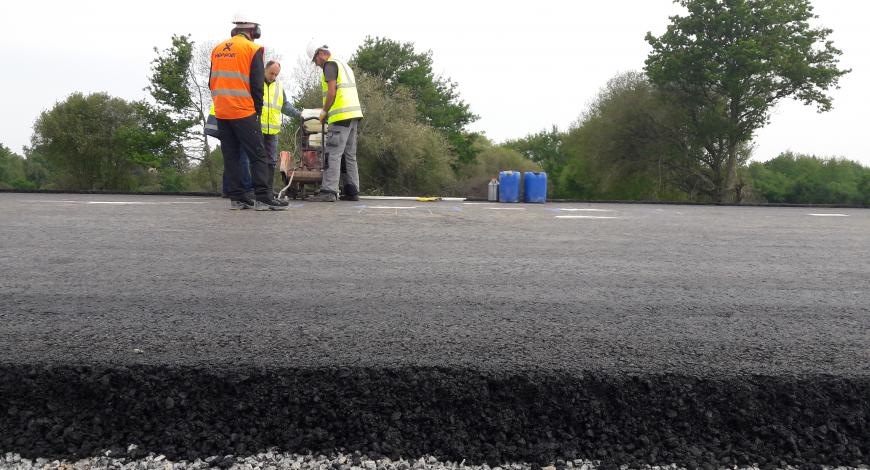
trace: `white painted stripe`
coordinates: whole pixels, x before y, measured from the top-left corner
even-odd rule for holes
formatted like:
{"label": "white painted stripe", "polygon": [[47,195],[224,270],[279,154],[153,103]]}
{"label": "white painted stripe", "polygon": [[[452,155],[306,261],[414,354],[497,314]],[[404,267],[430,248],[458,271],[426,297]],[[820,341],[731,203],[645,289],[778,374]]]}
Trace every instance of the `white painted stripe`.
{"label": "white painted stripe", "polygon": [[818,213],[814,214],[808,214],[809,216],[822,217],[848,217],[850,216],[846,214],[830,213],[832,214],[824,213]]}
{"label": "white painted stripe", "polygon": [[613,212],[613,210],[598,209],[584,208],[560,208],[556,209],[559,211],[572,212],[581,212],[579,211],[588,212]]}
{"label": "white painted stripe", "polygon": [[[389,201],[393,200],[404,201],[416,201],[419,197],[403,196],[360,196],[360,200],[382,200]],[[443,197],[439,199],[442,201],[449,201],[454,202],[465,201],[465,198],[451,197]]]}
{"label": "white painted stripe", "polygon": [[90,204],[113,205],[157,205],[180,204],[207,204],[207,202],[195,202],[197,201],[179,202],[175,201],[171,202],[156,202],[134,201],[87,201],[83,203]]}
{"label": "white painted stripe", "polygon": [[415,209],[418,207],[416,206],[368,206],[367,209]]}
{"label": "white painted stripe", "polygon": [[555,216],[556,219],[616,219],[619,217],[603,216],[589,216],[577,215],[575,216]]}
{"label": "white painted stripe", "polygon": [[491,210],[526,210],[526,208],[522,207],[487,207],[484,209]]}

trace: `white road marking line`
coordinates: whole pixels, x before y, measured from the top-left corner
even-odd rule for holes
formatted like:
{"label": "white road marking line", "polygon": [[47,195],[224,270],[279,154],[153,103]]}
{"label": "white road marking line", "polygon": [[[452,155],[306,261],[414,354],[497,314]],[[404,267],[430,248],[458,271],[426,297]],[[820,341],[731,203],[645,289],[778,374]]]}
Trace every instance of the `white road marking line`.
{"label": "white road marking line", "polygon": [[613,210],[598,209],[586,208],[558,208],[554,210],[569,212],[578,212],[582,211],[587,212],[613,212]]}
{"label": "white road marking line", "polygon": [[162,202],[130,201],[94,201],[72,200],[37,200],[29,202],[44,203],[59,203],[82,204],[114,205],[157,205],[180,204],[208,204],[208,201],[190,201],[180,202],[176,201],[168,202]]}
{"label": "white road marking line", "polygon": [[419,206],[369,206],[368,209],[403,209],[407,210],[408,209],[415,209]]}
{"label": "white road marking line", "polygon": [[605,216],[593,216],[573,215],[568,215],[564,216],[555,216],[556,219],[616,219],[619,217]]}
{"label": "white road marking line", "polygon": [[[395,201],[415,201],[420,197],[414,196],[360,196],[360,200],[372,200]],[[465,198],[451,197],[441,197],[440,200],[454,202],[465,201]]]}
{"label": "white road marking line", "polygon": [[484,209],[491,210],[526,210],[526,208],[522,207],[487,207]]}
{"label": "white road marking line", "polygon": [[133,201],[87,201],[84,203],[91,204],[114,205],[157,205],[180,204],[207,204],[207,202],[190,201],[186,202],[155,202]]}
{"label": "white road marking line", "polygon": [[818,213],[814,214],[808,214],[809,216],[822,217],[848,217],[850,216],[846,214],[822,213]]}

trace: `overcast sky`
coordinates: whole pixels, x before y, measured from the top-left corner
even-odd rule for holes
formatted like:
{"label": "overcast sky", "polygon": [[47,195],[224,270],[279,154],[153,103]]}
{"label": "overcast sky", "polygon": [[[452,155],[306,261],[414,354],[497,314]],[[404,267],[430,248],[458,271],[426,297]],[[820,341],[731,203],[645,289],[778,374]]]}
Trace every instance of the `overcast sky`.
{"label": "overcast sky", "polygon": [[[480,2],[449,0],[426,2],[371,0],[312,2],[288,1],[250,3],[250,13],[262,23],[263,37],[258,41],[284,62],[283,79],[290,79],[290,72],[311,37],[318,37],[331,46],[338,57],[348,58],[367,35],[414,42],[419,50],[433,50],[436,71],[458,83],[461,96],[481,118],[471,127],[498,142],[556,126],[564,130],[574,122],[608,79],[620,72],[641,69],[650,49],[643,37],[648,30],[661,35],[671,16],[681,10],[669,0],[527,1]],[[194,41],[214,41],[227,38],[233,14],[245,3],[214,0],[208,2],[162,1],[143,2],[91,1],[37,2],[3,2],[0,9],[5,31],[0,42],[6,56],[2,84],[3,111],[0,115],[0,141],[18,153],[30,142],[33,122],[41,112],[74,92],[104,92],[129,100],[144,99],[153,47],[168,48],[172,34],[191,34]],[[820,24],[835,30],[832,39],[843,52],[842,66],[854,70],[841,81],[841,89],[834,92],[834,110],[823,115],[796,102],[785,102],[775,110],[771,124],[757,133],[755,160],[767,160],[786,150],[828,156],[841,156],[870,165],[867,109],[870,104],[870,41],[866,37],[870,4],[865,0],[814,0]]]}

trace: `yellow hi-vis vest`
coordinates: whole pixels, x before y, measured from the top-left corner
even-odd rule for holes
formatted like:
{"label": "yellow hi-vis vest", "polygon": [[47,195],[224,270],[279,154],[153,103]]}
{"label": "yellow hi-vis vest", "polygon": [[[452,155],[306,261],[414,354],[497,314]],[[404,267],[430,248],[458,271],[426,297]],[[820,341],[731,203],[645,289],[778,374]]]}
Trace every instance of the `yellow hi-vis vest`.
{"label": "yellow hi-vis vest", "polygon": [[[363,114],[356,87],[355,77],[353,71],[343,62],[330,57],[327,62],[333,62],[337,64],[338,71],[338,75],[336,83],[336,98],[332,106],[327,112],[327,123],[331,124],[335,122],[356,118],[362,118]],[[325,104],[328,91],[328,85],[322,72],[321,76],[323,104]]]}
{"label": "yellow hi-vis vest", "polygon": [[278,81],[276,80],[270,84],[265,82],[264,91],[264,101],[261,119],[262,134],[280,134],[282,117],[281,110],[284,103],[284,96],[283,89]]}

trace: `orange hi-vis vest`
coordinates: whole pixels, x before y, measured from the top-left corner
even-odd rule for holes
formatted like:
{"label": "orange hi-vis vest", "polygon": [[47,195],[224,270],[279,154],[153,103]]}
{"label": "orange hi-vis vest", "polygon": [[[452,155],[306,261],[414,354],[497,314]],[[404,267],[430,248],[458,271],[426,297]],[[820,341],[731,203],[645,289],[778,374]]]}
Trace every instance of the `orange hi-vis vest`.
{"label": "orange hi-vis vest", "polygon": [[220,43],[211,52],[211,72],[209,84],[215,109],[215,114],[218,119],[238,119],[250,116],[256,113],[250,89],[250,71],[253,58],[256,52],[262,47],[249,40],[243,35],[238,35]]}

